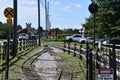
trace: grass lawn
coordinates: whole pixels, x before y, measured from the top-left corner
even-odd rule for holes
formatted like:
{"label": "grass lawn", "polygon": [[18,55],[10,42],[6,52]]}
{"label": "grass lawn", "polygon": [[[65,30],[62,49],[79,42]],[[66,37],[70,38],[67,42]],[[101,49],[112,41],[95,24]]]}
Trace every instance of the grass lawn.
{"label": "grass lawn", "polygon": [[79,58],[75,57],[72,56],[74,55],[70,55],[66,53],[58,53],[58,54],[64,61],[64,65],[62,67],[64,72],[71,73],[69,74],[74,73],[72,74],[76,76],[73,76],[77,78],[77,80],[87,80],[85,79],[86,77],[86,66],[85,68],[86,65],[84,60],[80,60]]}
{"label": "grass lawn", "polygon": [[[38,52],[38,51],[40,51],[40,47],[35,47],[34,49],[28,49],[29,50],[23,51],[23,52],[18,52],[16,56],[14,59],[12,59],[12,56],[10,56],[10,63],[9,64],[10,66],[9,66],[9,79],[21,79],[24,78],[23,72],[22,72],[21,67],[24,61],[30,57],[31,56]],[[4,80],[5,77],[5,67],[4,68],[0,68],[0,69],[3,69],[3,71],[1,71],[0,78]],[[2,60],[3,63],[5,63],[5,60]],[[1,59],[0,59],[1,60]],[[5,65],[4,65],[5,66]]]}

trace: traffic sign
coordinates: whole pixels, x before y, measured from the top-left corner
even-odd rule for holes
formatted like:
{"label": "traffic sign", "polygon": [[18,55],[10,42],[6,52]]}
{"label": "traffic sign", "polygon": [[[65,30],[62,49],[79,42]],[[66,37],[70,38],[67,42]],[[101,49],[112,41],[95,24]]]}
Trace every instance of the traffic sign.
{"label": "traffic sign", "polygon": [[4,15],[5,17],[10,19],[11,18],[14,16],[14,12],[13,8],[9,7],[7,7],[4,11]]}
{"label": "traffic sign", "polygon": [[111,69],[99,69],[98,74],[99,72],[98,76],[98,80],[114,80],[113,77],[113,70]]}
{"label": "traffic sign", "polygon": [[50,29],[50,36],[54,36],[54,38],[57,34],[57,30],[56,29],[52,29],[51,31]]}
{"label": "traffic sign", "polygon": [[8,18],[7,20],[7,24],[12,24],[12,19],[10,18],[11,19]]}

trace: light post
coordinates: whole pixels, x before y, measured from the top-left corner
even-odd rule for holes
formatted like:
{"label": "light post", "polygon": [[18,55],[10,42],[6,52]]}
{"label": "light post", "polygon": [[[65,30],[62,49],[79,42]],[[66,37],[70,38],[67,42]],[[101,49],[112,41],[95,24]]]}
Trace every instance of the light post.
{"label": "light post", "polygon": [[94,18],[94,22],[93,20],[94,26],[93,24],[94,28],[94,50],[95,48],[95,13],[97,12],[98,8],[97,4],[96,3],[92,1],[92,2],[89,6],[89,10],[92,15],[93,13]]}
{"label": "light post", "polygon": [[[98,7],[97,4],[92,0],[92,3],[89,5],[89,8],[88,8],[91,14],[93,14],[93,16],[94,18],[93,18],[94,20],[93,20],[93,27],[94,27],[94,42],[93,43],[94,43],[93,45],[95,50],[95,14],[97,11],[98,10]],[[90,80],[95,80],[95,63],[94,63],[94,79],[93,76],[91,75],[91,79]],[[90,71],[89,76],[90,76],[90,74],[93,74],[92,71]],[[91,67],[92,67],[92,63],[89,63]],[[91,69],[93,70],[92,68]],[[88,53],[87,53],[88,54]],[[92,55],[92,54],[91,55]],[[92,56],[91,56],[92,57]],[[97,61],[97,60],[96,60]]]}

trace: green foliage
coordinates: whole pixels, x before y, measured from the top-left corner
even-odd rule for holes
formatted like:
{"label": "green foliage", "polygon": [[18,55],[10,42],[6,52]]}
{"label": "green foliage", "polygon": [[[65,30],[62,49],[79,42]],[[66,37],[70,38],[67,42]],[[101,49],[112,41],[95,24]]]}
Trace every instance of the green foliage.
{"label": "green foliage", "polygon": [[79,30],[78,29],[74,29],[74,30],[71,28],[67,29],[64,29],[62,33],[63,34],[71,34],[69,35],[74,34],[78,34],[79,32]]}
{"label": "green foliage", "polygon": [[0,39],[6,39],[8,34],[9,28],[10,27],[6,25],[8,24],[0,24]]}
{"label": "green foliage", "polygon": [[[10,29],[10,33],[12,37],[13,28],[13,25],[8,25],[4,23],[4,25],[1,21],[0,23],[0,39],[6,39],[9,31]],[[22,29],[22,26],[20,25],[17,26],[17,31],[20,29]]]}
{"label": "green foliage", "polygon": [[49,41],[51,40],[46,38],[47,37],[42,37],[42,41],[48,42]]}
{"label": "green foliage", "polygon": [[[95,25],[96,23],[95,27],[96,37],[100,38],[103,37],[101,38],[105,37],[105,35],[110,38],[120,37],[119,32],[120,34],[120,9],[119,11],[120,5],[120,0],[115,0],[115,2],[114,2],[111,0],[110,1],[106,0],[96,0],[96,4],[97,3],[99,7],[98,11],[95,15]],[[82,25],[87,29],[87,35],[93,35],[93,29],[94,25],[93,27],[94,19],[94,15],[91,15],[87,20],[86,18],[86,23]]]}

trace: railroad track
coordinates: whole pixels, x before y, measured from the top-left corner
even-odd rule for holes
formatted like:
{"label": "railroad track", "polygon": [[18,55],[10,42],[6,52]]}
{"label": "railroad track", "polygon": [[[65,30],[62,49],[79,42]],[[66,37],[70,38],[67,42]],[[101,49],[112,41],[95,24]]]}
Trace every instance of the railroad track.
{"label": "railroad track", "polygon": [[[46,43],[48,44],[44,44],[44,45],[48,45],[50,46],[48,47],[44,49],[40,52],[34,55],[27,60],[25,62],[23,65],[23,72],[27,74],[25,74],[27,76],[27,80],[31,80],[30,78],[33,78],[33,80],[42,80],[41,77],[35,72],[39,72],[39,71],[36,71],[32,68],[35,66],[31,65],[37,60],[46,61],[54,61],[54,60],[40,59],[37,58],[43,54],[44,53],[48,51],[50,54],[56,53],[55,52],[51,50],[53,49],[49,48],[50,47],[53,47],[63,50],[63,46],[52,44]],[[57,68],[59,69],[58,73],[56,74],[58,74],[56,78],[52,79],[54,78],[51,78],[51,80],[71,80],[73,79],[69,77],[73,74],[66,73],[63,71],[61,67]],[[82,59],[86,60],[86,54],[85,56],[86,52],[86,49],[82,49],[82,51],[83,52],[79,53],[80,52],[79,48],[76,48],[76,51],[73,50],[75,49],[72,47],[70,49],[70,54],[73,54],[75,52],[76,54],[76,55],[78,58],[81,54],[82,58]],[[101,68],[103,66],[107,68],[108,66],[109,68],[109,60],[108,62],[109,55],[107,54],[102,54],[102,57],[100,57],[101,61],[97,62],[100,63]],[[116,65],[117,71],[117,75],[120,76],[119,73],[120,75],[120,69],[119,64],[120,66],[120,59],[119,61],[120,57],[118,55],[116,59],[117,67]],[[48,80],[50,80],[50,77],[56,77],[55,76],[56,73],[44,72],[40,72],[40,73],[48,74]],[[95,64],[96,61],[96,56],[94,52],[93,54],[93,60]],[[66,46],[65,51],[66,51],[68,50]],[[57,59],[55,60],[58,61],[58,62],[61,60]],[[29,67],[28,65],[26,66],[24,65],[28,64],[29,62]],[[101,56],[101,54],[97,54],[100,56]],[[30,74],[28,76],[27,72],[28,73]],[[31,76],[32,74],[32,77]]]}
{"label": "railroad track", "polygon": [[[71,76],[69,73],[65,73],[62,69],[62,63],[60,63],[64,61],[58,58],[58,57],[53,60],[52,58],[52,60],[48,59],[40,59],[40,55],[41,56],[44,54],[48,53],[53,56],[57,56],[55,52],[53,51],[52,50],[50,47],[45,47],[43,50],[30,57],[23,63],[22,68],[24,74],[26,78],[25,80],[71,80],[70,77],[71,79],[70,75]],[[43,62],[42,61],[48,62],[55,61],[57,62],[57,67],[50,68],[46,68],[45,70],[40,69],[42,68],[37,69],[35,65],[35,63],[39,63],[37,62],[39,61]],[[44,73],[44,77],[43,75]]]}
{"label": "railroad track", "polygon": [[36,57],[38,57],[44,53],[45,51],[46,53],[46,49],[43,49],[43,50],[28,58],[22,65],[22,70],[26,78],[26,80],[40,80],[40,76],[34,71],[31,65],[34,60],[38,58]]}
{"label": "railroad track", "polygon": [[[109,62],[110,64],[109,59],[109,54],[107,53],[102,53],[101,55],[100,51],[98,54],[100,59],[101,60],[97,61],[100,65],[99,68],[101,67],[102,68],[109,68]],[[73,53],[76,53],[76,56],[79,57],[80,57],[80,54],[84,60],[86,60],[86,49],[82,49],[82,52],[80,53],[80,49],[77,47],[76,46],[76,51],[74,51],[74,47],[70,47],[69,51],[70,49],[70,53],[74,55]],[[120,56],[118,55],[116,55],[116,69],[117,71],[116,72],[118,77],[120,77]],[[64,46],[53,44],[48,43],[48,45],[49,45],[53,47],[58,48],[62,50],[66,50],[64,51],[68,52],[68,47],[64,48],[63,49]],[[93,63],[97,63],[96,62],[96,53],[95,52],[91,52],[93,53]],[[95,65],[96,65],[97,64],[95,64]]]}

